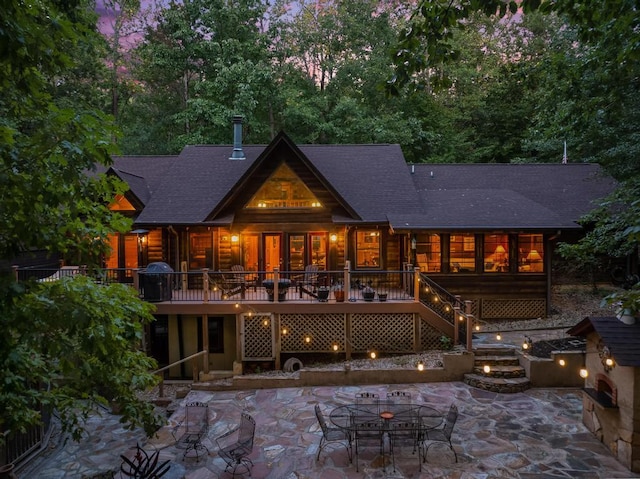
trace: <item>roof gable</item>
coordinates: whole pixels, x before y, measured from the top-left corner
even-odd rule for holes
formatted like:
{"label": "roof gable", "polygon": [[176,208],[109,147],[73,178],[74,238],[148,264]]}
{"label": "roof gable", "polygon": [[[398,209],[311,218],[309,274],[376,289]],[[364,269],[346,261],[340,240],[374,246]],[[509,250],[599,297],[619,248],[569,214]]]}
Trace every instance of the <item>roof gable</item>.
{"label": "roof gable", "polygon": [[640,366],[640,350],[637,345],[640,344],[640,322],[630,325],[624,323],[615,317],[587,317],[566,332],[571,335],[585,337],[594,331],[601,337],[603,342],[609,349],[616,363],[621,366],[627,366],[636,367]]}

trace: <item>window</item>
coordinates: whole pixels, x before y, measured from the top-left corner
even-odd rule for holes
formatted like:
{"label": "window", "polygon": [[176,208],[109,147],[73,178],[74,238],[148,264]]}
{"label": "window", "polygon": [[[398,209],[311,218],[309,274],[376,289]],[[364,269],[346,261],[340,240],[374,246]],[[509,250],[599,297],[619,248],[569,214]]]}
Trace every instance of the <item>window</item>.
{"label": "window", "polygon": [[518,237],[518,272],[543,272],[544,268],[544,249],[543,234],[520,234]]}
{"label": "window", "polygon": [[211,232],[191,232],[189,235],[190,242],[189,261],[189,269],[194,269],[211,268],[213,260],[212,251],[212,236]]}
{"label": "window", "polygon": [[208,322],[209,349],[209,353],[224,353],[224,317],[209,317]]}
{"label": "window", "polygon": [[473,234],[450,235],[449,256],[450,254],[450,272],[475,272],[475,238]]}
{"label": "window", "polygon": [[483,268],[485,272],[495,273],[496,272],[509,272],[509,236],[506,234],[484,234]]}
{"label": "window", "polygon": [[323,207],[321,203],[309,189],[291,169],[286,164],[282,163],[247,204],[246,208],[264,209],[285,208],[283,209],[300,208],[318,208]]}
{"label": "window", "polygon": [[311,263],[317,265],[320,270],[326,270],[327,260],[327,233],[310,233],[311,251]]}
{"label": "window", "polygon": [[416,266],[420,267],[421,272],[441,272],[441,243],[439,234],[418,234],[416,237]]}
{"label": "window", "polygon": [[356,267],[373,268],[378,268],[380,265],[380,233],[376,230],[358,230],[356,233]]}

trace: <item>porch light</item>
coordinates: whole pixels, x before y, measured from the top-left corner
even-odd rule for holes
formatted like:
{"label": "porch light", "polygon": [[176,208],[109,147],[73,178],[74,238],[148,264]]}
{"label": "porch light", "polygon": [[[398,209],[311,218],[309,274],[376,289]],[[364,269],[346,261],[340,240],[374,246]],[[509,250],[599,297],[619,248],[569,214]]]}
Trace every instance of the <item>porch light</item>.
{"label": "porch light", "polygon": [[603,346],[600,350],[599,353],[601,361],[604,367],[605,371],[609,371],[615,367],[615,362],[613,358],[609,348],[607,346]]}
{"label": "porch light", "polygon": [[238,243],[239,241],[239,235],[235,234],[231,236],[231,242],[234,243]]}
{"label": "porch light", "polygon": [[559,359],[558,362],[559,365],[563,367],[567,364],[566,363],[565,359]]}
{"label": "porch light", "polygon": [[579,373],[581,378],[586,379],[588,376],[588,369],[587,371],[586,367],[584,367],[580,369]]}
{"label": "porch light", "polygon": [[315,201],[311,203],[311,206],[314,208],[318,208],[322,206],[320,202]]}
{"label": "porch light", "polygon": [[488,374],[491,372],[491,368],[490,365],[484,365],[483,369],[484,373]]}
{"label": "porch light", "polygon": [[531,349],[532,345],[532,341],[530,337],[529,336],[525,336],[524,343],[523,341],[522,348],[523,350],[527,350]]}
{"label": "porch light", "polygon": [[419,361],[417,364],[417,367],[418,371],[423,371],[424,369],[424,365],[423,361]]}
{"label": "porch light", "polygon": [[377,354],[376,353],[375,351],[371,351],[370,354],[370,358],[372,359],[376,359]]}
{"label": "porch light", "polygon": [[337,242],[338,237],[336,233],[330,235],[330,241],[334,243]]}
{"label": "porch light", "polygon": [[463,319],[465,319],[463,315],[460,315],[459,317],[459,321],[461,321],[461,322],[465,320]]}
{"label": "porch light", "polygon": [[236,301],[235,305],[234,305],[236,309],[240,308],[240,304],[237,302]]}

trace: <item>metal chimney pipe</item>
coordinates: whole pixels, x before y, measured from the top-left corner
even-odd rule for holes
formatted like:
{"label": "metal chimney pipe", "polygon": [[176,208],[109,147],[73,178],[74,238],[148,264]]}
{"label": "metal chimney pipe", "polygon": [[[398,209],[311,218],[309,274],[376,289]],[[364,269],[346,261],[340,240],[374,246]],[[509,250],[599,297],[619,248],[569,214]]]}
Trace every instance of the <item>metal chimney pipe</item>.
{"label": "metal chimney pipe", "polygon": [[233,118],[233,136],[234,146],[232,154],[229,160],[242,160],[246,159],[245,155],[242,148],[242,122],[243,120],[242,116],[236,115]]}

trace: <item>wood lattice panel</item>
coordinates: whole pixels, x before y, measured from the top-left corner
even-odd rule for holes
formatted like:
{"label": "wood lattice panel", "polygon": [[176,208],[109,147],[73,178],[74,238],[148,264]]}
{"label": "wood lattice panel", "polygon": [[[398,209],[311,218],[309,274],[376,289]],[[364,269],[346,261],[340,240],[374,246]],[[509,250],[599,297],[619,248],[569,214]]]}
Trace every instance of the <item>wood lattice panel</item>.
{"label": "wood lattice panel", "polygon": [[[280,319],[280,329],[281,351],[287,353],[310,352],[344,352],[346,343],[345,338],[346,327],[344,314],[336,313],[332,314],[281,314]],[[338,350],[334,351],[332,348],[334,344],[338,344]],[[285,329],[287,334],[282,334]]]}
{"label": "wood lattice panel", "polygon": [[420,346],[422,351],[442,349],[441,337],[443,336],[443,333],[432,326],[425,320],[421,318],[420,323],[421,333],[421,337]]}
{"label": "wood lattice panel", "polygon": [[411,352],[414,348],[415,331],[413,313],[398,313],[396,314],[353,314],[351,318],[351,325],[353,352],[365,352],[371,350],[390,352]]}
{"label": "wood lattice panel", "polygon": [[542,317],[546,317],[546,300],[542,299],[524,299],[520,300],[484,300],[482,303],[482,319],[528,319]]}
{"label": "wood lattice panel", "polygon": [[255,314],[250,316],[246,314],[242,316],[242,331],[243,335],[242,348],[242,360],[246,361],[251,360],[273,360],[275,355],[274,352],[274,332],[273,319],[271,314]]}

